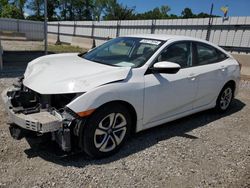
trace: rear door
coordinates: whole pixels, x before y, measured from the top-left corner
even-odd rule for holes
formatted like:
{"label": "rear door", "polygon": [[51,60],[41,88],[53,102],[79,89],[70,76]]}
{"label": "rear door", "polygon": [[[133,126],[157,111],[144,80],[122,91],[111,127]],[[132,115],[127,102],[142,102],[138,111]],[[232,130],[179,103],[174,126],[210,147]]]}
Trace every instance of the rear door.
{"label": "rear door", "polygon": [[194,59],[194,63],[193,68],[194,74],[198,75],[197,76],[198,84],[198,88],[196,97],[195,101],[193,105],[194,108],[197,108],[208,105],[216,99],[220,91],[223,86],[225,80],[226,68],[226,62],[227,56],[222,52],[212,46],[209,45],[204,43],[199,42],[195,42],[193,43]]}

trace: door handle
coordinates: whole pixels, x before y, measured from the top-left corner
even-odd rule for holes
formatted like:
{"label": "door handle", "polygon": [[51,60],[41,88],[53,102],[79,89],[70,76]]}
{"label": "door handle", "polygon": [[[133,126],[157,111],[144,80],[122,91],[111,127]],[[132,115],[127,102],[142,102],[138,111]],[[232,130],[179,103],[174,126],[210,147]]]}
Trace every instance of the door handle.
{"label": "door handle", "polygon": [[197,75],[193,73],[192,73],[187,77],[191,80],[194,81],[196,79]]}
{"label": "door handle", "polygon": [[221,71],[225,72],[223,71],[225,71],[225,66],[221,66]]}

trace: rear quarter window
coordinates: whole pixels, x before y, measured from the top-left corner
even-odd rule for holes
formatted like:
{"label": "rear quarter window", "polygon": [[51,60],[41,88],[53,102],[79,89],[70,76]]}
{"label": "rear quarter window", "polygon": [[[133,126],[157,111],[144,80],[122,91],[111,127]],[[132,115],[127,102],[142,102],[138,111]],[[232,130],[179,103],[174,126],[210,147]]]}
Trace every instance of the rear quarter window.
{"label": "rear quarter window", "polygon": [[219,50],[209,45],[201,43],[196,43],[197,57],[197,64],[200,65],[204,65],[219,62],[225,60],[227,58],[226,54],[225,54]]}

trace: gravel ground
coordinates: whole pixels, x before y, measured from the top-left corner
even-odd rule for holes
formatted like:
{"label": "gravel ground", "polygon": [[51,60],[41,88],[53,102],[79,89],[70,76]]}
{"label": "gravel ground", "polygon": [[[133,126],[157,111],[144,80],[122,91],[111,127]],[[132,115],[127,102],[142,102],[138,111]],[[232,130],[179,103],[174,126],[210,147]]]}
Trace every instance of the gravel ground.
{"label": "gravel ground", "polygon": [[[0,187],[233,187],[250,187],[250,86],[250,82],[242,82],[240,92],[227,114],[221,115],[216,114],[211,110],[203,112],[136,134],[123,148],[119,153],[109,158],[100,160],[92,160],[81,154],[62,159],[54,156],[50,152],[46,152],[42,150],[31,149],[25,140],[16,141],[11,138],[8,131],[8,127],[6,123],[6,115],[1,101],[0,104]],[[12,84],[14,78],[2,78],[0,81],[0,92],[6,87]]]}

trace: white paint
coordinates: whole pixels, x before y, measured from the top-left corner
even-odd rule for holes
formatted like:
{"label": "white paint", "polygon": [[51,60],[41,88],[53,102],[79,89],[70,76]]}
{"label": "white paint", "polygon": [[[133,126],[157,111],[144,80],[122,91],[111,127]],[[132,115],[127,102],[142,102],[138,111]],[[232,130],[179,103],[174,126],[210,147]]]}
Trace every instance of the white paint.
{"label": "white paint", "polygon": [[[42,94],[71,93],[77,92],[83,93],[66,106],[75,112],[81,112],[97,108],[108,102],[115,101],[123,101],[132,105],[136,111],[137,119],[136,131],[139,131],[167,122],[180,118],[193,113],[207,109],[212,108],[216,105],[216,99],[225,83],[231,80],[235,81],[236,85],[236,92],[237,94],[240,77],[239,65],[233,57],[222,49],[215,45],[209,42],[189,37],[158,35],[137,35],[133,37],[143,38],[153,40],[161,40],[165,42],[142,67],[132,69],[128,67],[115,67],[99,64],[82,59],[75,54],[70,54],[52,55],[39,58],[33,61],[29,64],[25,74],[24,85]],[[173,43],[184,40],[197,41],[207,44],[224,52],[229,58],[221,62],[211,64],[180,69],[176,74],[153,73],[145,74],[148,69],[162,50]]]}
{"label": "white paint", "polygon": [[41,57],[29,63],[25,73],[24,85],[29,88],[41,94],[48,94],[71,93],[82,93],[99,86],[113,81],[122,80],[126,78],[131,68],[129,67],[114,67],[93,62],[87,60],[80,57],[76,54],[59,54],[55,55],[50,55]]}

